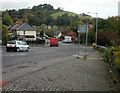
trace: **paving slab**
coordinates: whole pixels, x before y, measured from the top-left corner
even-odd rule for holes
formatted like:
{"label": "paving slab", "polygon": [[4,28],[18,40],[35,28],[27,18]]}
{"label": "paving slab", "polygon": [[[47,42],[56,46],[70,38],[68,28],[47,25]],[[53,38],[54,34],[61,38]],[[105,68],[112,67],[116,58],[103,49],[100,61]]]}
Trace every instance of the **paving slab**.
{"label": "paving slab", "polygon": [[3,86],[3,91],[111,91],[110,87],[109,86],[108,73],[108,69],[105,63],[103,62],[102,57],[100,53],[92,49],[91,54],[90,54],[86,57],[89,59],[85,59],[77,58],[74,56],[69,56],[68,59],[70,58],[72,60],[67,60],[67,58],[63,60],[62,59],[62,58],[58,61],[62,61],[56,64],[52,65],[47,67],[43,69],[38,70],[33,73],[29,74],[18,79],[12,82],[8,85],[4,87]]}

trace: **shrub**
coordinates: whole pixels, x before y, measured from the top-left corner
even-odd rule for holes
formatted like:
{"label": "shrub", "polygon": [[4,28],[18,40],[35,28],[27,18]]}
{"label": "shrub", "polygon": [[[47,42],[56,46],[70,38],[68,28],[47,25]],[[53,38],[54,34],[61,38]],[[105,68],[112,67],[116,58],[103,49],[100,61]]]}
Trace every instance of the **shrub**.
{"label": "shrub", "polygon": [[[120,69],[120,50],[119,50],[115,52],[114,53],[116,58],[115,62],[117,70],[118,69]],[[119,48],[118,47],[118,49],[119,49]]]}
{"label": "shrub", "polygon": [[104,54],[104,61],[109,63],[111,67],[112,66],[113,67],[114,65],[116,69],[120,69],[120,46],[116,46],[118,47],[113,47],[107,48],[109,49],[105,51]]}

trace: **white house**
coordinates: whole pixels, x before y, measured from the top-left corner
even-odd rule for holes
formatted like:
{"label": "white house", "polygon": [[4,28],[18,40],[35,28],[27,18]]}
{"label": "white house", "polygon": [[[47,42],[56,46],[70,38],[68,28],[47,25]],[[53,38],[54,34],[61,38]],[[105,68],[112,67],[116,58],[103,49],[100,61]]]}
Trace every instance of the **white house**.
{"label": "white house", "polygon": [[17,24],[10,28],[11,32],[15,35],[18,35],[19,37],[19,39],[25,39],[26,41],[30,40],[28,41],[35,41],[36,39],[36,30],[38,29],[34,28],[28,24],[26,23],[22,23],[24,24]]}

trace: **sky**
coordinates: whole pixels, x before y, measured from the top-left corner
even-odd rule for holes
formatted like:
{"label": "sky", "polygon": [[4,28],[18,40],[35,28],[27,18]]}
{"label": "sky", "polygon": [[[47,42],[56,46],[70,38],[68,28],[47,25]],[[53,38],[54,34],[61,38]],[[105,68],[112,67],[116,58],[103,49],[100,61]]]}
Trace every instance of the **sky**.
{"label": "sky", "polygon": [[87,14],[87,12],[92,12],[88,15],[94,16],[92,17],[96,17],[96,14],[94,13],[98,13],[98,17],[103,18],[107,18],[113,16],[117,16],[118,14],[118,3],[120,0],[11,0],[13,1],[9,0],[0,0],[0,10],[4,10],[8,9],[9,10],[14,9],[18,9],[29,8],[27,7],[32,8],[34,6],[36,6],[40,4],[51,4],[56,10],[59,7],[63,8],[64,11],[68,11],[73,12],[78,14],[85,13]]}

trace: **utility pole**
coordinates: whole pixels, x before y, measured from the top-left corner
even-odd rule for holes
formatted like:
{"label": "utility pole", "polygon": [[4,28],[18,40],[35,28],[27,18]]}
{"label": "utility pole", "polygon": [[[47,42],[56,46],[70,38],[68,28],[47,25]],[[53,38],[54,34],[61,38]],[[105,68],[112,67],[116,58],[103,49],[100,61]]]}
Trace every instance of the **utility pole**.
{"label": "utility pole", "polygon": [[96,29],[95,38],[95,42],[97,46],[98,40],[97,42],[98,36],[98,13],[94,12],[86,12],[89,13],[96,14]]}

